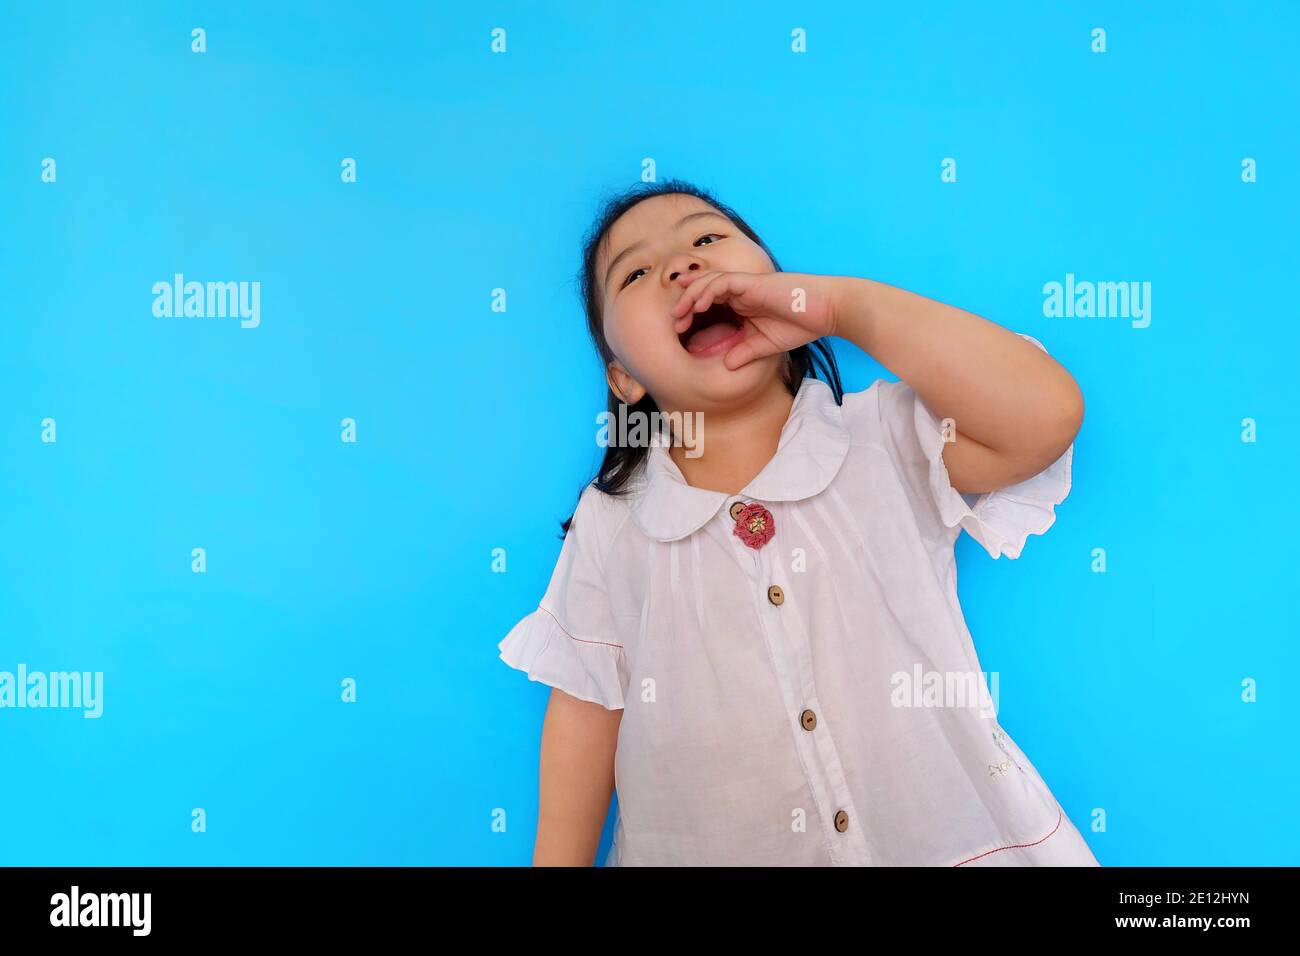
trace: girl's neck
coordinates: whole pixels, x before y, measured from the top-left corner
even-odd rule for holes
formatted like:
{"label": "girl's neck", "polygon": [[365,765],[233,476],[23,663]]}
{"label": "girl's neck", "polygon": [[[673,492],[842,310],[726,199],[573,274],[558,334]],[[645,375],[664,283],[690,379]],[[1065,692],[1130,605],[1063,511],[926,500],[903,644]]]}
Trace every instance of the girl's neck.
{"label": "girl's neck", "polygon": [[775,376],[770,387],[745,404],[723,412],[710,412],[703,415],[701,435],[704,452],[696,457],[687,457],[687,448],[675,443],[669,447],[669,454],[689,485],[730,495],[737,494],[751,482],[774,456],[784,427],[789,418],[794,400],[780,376]]}

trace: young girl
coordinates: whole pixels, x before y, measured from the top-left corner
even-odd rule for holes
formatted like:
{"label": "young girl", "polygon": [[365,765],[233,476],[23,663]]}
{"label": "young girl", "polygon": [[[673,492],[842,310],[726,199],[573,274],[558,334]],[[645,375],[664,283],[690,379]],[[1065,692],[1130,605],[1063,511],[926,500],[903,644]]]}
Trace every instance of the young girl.
{"label": "young girl", "polygon": [[[590,330],[607,370],[611,423],[657,410],[674,423],[671,440],[609,446],[599,473],[578,498],[546,595],[498,644],[503,661],[553,688],[542,734],[539,824],[533,864],[592,865],[613,789],[618,797],[615,837],[605,865],[1098,865],[1089,848],[1024,753],[1000,726],[957,598],[954,541],[963,528],[995,557],[1018,557],[1028,535],[1046,532],[1069,489],[1073,443],[1084,414],[1079,388],[1037,341],[965,312],[868,279],[782,272],[766,246],[734,211],[691,185],[674,181],[634,190],[607,204],[586,244],[582,282]],[[847,338],[901,377],[845,395],[827,337]]]}

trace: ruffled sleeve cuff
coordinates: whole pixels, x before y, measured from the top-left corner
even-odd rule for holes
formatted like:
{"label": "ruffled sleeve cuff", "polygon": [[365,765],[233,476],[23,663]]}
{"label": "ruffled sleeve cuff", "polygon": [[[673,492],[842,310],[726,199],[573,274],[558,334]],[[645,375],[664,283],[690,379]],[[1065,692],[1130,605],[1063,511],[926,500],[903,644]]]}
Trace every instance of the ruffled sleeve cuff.
{"label": "ruffled sleeve cuff", "polygon": [[[1035,475],[1019,483],[987,493],[964,495],[953,488],[942,455],[945,444],[941,422],[917,396],[914,403],[914,419],[917,434],[929,463],[929,486],[944,524],[950,528],[962,527],[996,559],[1004,554],[1012,560],[1020,556],[1028,535],[1042,535],[1054,522],[1056,508],[1070,492],[1073,441],[1057,460]],[[1032,336],[1017,333],[1044,351],[1045,347]]]}
{"label": "ruffled sleeve cuff", "polygon": [[574,697],[599,704],[610,710],[624,709],[624,691],[627,683],[624,653],[622,645],[581,639],[570,635],[543,606],[519,621],[499,644],[500,658],[509,666],[525,672],[529,679],[557,688]]}

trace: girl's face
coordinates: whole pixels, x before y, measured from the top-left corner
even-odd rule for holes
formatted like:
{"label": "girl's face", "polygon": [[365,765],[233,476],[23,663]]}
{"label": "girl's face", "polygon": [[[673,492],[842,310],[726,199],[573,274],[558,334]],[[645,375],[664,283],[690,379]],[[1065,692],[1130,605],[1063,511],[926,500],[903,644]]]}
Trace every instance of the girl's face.
{"label": "girl's face", "polygon": [[[725,339],[740,326],[750,335],[754,328],[725,307],[716,306],[696,316],[696,324],[679,338],[670,309],[686,289],[679,276],[713,271],[763,273],[776,271],[770,257],[717,209],[692,195],[669,193],[643,200],[621,216],[607,233],[605,245],[596,260],[596,276],[602,298],[605,337],[616,358],[607,367],[607,378],[614,393],[633,405],[649,392],[660,410],[701,411],[729,407],[772,386],[786,357],[781,354],[767,356],[730,371],[724,366]],[[714,317],[723,328],[699,332]],[[707,342],[715,342],[714,348],[701,348]]]}

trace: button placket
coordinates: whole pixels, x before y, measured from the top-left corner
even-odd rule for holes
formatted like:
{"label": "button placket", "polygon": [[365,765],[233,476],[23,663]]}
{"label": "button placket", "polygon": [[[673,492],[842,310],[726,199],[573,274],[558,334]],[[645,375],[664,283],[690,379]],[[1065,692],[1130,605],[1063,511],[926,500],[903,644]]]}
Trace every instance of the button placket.
{"label": "button placket", "polygon": [[[854,823],[858,815],[849,789],[846,775],[833,739],[834,728],[830,724],[816,727],[815,732],[802,734],[805,744],[813,748],[821,770],[827,796],[825,815],[829,818],[833,833],[832,851],[839,865],[871,865],[872,860],[864,828]],[[808,712],[813,712],[814,723],[819,702],[812,659],[812,644],[796,599],[792,604],[787,594],[783,608],[785,629],[789,635],[792,652],[797,658],[801,697]]]}
{"label": "button placket", "polygon": [[[863,828],[850,825],[856,815],[848,789],[847,780],[827,728],[817,728],[816,708],[818,703],[811,662],[811,647],[796,606],[790,602],[781,572],[779,557],[783,551],[777,535],[762,551],[746,547],[736,536],[731,536],[737,550],[750,554],[749,572],[760,602],[759,619],[776,667],[779,686],[788,712],[800,716],[791,724],[796,748],[823,827],[833,865],[870,865],[871,859]],[[737,498],[724,513],[730,519],[733,508],[738,514],[748,503]]]}
{"label": "button placket", "polygon": [[864,832],[861,827],[853,826],[856,811],[848,788],[847,779],[832,738],[832,727],[818,725],[816,711],[818,699],[811,659],[811,646],[800,615],[795,606],[788,603],[774,611],[783,616],[782,621],[798,686],[799,699],[807,703],[798,724],[805,731],[799,734],[802,745],[810,750],[809,764],[818,768],[823,795],[823,818],[828,820],[831,853],[836,865],[870,865],[871,859]]}

